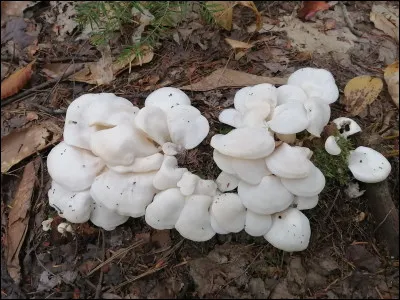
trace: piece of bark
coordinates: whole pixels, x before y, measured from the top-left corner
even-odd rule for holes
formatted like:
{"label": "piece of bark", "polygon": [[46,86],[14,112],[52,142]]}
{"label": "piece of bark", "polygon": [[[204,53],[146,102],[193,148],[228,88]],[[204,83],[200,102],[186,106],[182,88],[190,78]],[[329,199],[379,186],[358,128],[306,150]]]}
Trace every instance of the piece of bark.
{"label": "piece of bark", "polygon": [[392,199],[388,183],[387,181],[370,184],[365,184],[366,193],[365,194],[368,200],[368,204],[371,212],[376,220],[375,236],[379,241],[387,246],[390,255],[396,258],[399,256],[399,220],[398,211]]}

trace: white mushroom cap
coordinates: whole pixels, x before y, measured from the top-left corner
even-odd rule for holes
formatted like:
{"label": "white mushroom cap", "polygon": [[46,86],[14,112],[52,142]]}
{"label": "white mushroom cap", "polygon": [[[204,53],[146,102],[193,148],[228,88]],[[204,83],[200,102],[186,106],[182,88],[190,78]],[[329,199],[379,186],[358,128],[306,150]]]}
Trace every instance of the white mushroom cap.
{"label": "white mushroom cap", "polygon": [[389,175],[391,171],[391,164],[382,154],[371,148],[362,146],[358,146],[354,151],[351,151],[348,161],[348,166],[354,177],[358,180],[362,182],[369,183],[373,183],[380,182],[386,179]]}
{"label": "white mushroom cap", "polygon": [[138,113],[135,119],[135,123],[136,127],[143,131],[146,135],[157,143],[157,144],[162,145],[167,142],[171,142],[171,138],[168,130],[167,119],[166,113],[160,108],[155,106],[149,106],[147,107],[143,107]]}
{"label": "white mushroom cap", "polygon": [[302,149],[290,146],[286,143],[282,143],[271,155],[265,158],[265,161],[268,168],[273,174],[280,177],[289,178],[303,178],[309,175],[313,165],[310,160],[306,157],[304,152]]}
{"label": "white mushroom cap", "polygon": [[305,210],[315,208],[313,207],[317,206],[319,200],[319,196],[317,195],[309,197],[298,196],[295,196],[293,204],[295,204],[297,209],[300,210]]}
{"label": "white mushroom cap", "polygon": [[220,153],[218,150],[214,149],[213,152],[213,157],[214,161],[219,168],[220,169],[226,173],[235,175],[234,174],[236,173],[232,166],[232,163],[233,157]]}
{"label": "white mushroom cap", "polygon": [[144,215],[146,207],[151,203],[156,192],[156,190],[153,185],[153,179],[155,175],[155,172],[142,173],[127,173],[123,174],[115,172],[111,170],[107,170],[97,177],[90,189],[90,193],[95,202],[104,206],[104,207],[121,215],[135,217],[140,217]]}
{"label": "white mushroom cap", "polygon": [[206,180],[199,178],[199,179],[197,182],[195,189],[193,193],[196,194],[202,195],[215,196],[217,192],[217,184],[212,180]]}
{"label": "white mushroom cap", "polygon": [[179,168],[178,166],[177,159],[173,156],[164,155],[164,160],[159,171],[156,174],[153,180],[153,184],[156,189],[161,190],[165,190],[171,188],[176,188],[178,182],[182,177],[187,170],[186,168]]}
{"label": "white mushroom cap", "polygon": [[149,156],[143,157],[136,157],[133,163],[133,164],[126,166],[120,165],[116,166],[110,165],[108,163],[107,167],[112,170],[119,173],[131,173],[129,172],[137,173],[141,173],[159,170],[161,166],[164,159],[164,155],[160,153],[156,153],[154,154]]}
{"label": "white mushroom cap", "polygon": [[313,155],[313,151],[306,147],[296,146],[293,147],[297,149],[298,149],[303,153],[306,158],[311,159],[312,155]]}
{"label": "white mushroom cap", "polygon": [[256,159],[246,159],[232,158],[232,167],[235,172],[235,175],[245,182],[252,184],[259,184],[263,177],[272,174],[270,170],[269,171],[267,167],[264,158]]}
{"label": "white mushroom cap", "polygon": [[66,188],[71,191],[82,191],[88,189],[99,172],[104,168],[105,164],[100,158],[95,156],[90,152],[86,150],[67,145],[65,142],[61,142],[51,150],[47,158],[47,165],[48,171],[52,179]]}
{"label": "white mushroom cap", "polygon": [[284,210],[292,204],[294,197],[282,184],[279,178],[272,175],[264,177],[258,185],[250,185],[243,181],[239,181],[238,194],[243,203],[246,208],[260,214],[272,214]]}
{"label": "white mushroom cap", "polygon": [[247,98],[244,103],[247,111],[251,109],[256,108],[261,104],[264,103],[268,103],[273,109],[277,104],[277,90],[275,86],[271,84],[266,83],[262,83],[251,87],[251,89],[247,91]]}
{"label": "white mushroom cap", "polygon": [[157,147],[149,140],[137,129],[130,124],[121,124],[111,128],[98,131],[91,135],[90,145],[93,153],[101,158],[109,164],[114,165],[131,165],[134,161],[135,157],[140,156],[138,157],[148,156],[157,153],[158,151]]}
{"label": "white mushroom cap", "polygon": [[307,116],[307,112],[302,102],[289,102],[283,104],[276,107],[272,116],[272,119],[268,122],[268,126],[275,132],[282,134],[292,134],[300,132],[304,130],[309,126],[310,122]]}
{"label": "white mushroom cap", "polygon": [[341,153],[341,149],[337,143],[337,138],[334,136],[330,136],[326,139],[325,144],[325,149],[329,154],[334,155],[338,155]]}
{"label": "white mushroom cap", "polygon": [[175,144],[171,142],[167,142],[162,145],[162,150],[164,154],[169,156],[173,156],[179,153],[184,150],[184,147],[180,145]]}
{"label": "white mushroom cap", "polygon": [[288,252],[300,251],[305,250],[308,246],[311,234],[311,230],[308,218],[299,210],[294,208],[288,208],[287,210],[277,213],[272,216],[272,225],[270,229],[266,234],[264,238],[275,247],[281,250]]}
{"label": "white mushroom cap", "polygon": [[159,230],[170,229],[174,228],[176,223],[183,208],[185,203],[185,198],[180,192],[178,188],[172,188],[160,192],[155,195],[153,202],[148,205],[146,209],[145,218],[146,223],[152,227]]}
{"label": "white mushroom cap", "polygon": [[91,126],[91,123],[96,122],[104,122],[111,115],[126,111],[130,112],[134,115],[139,109],[133,106],[128,100],[110,93],[100,93],[98,94],[86,94],[79,97],[72,102],[68,107],[66,114],[64,130],[64,141],[70,145],[90,150],[90,135],[97,130],[96,128]]}
{"label": "white mushroom cap", "polygon": [[181,179],[177,182],[177,187],[181,188],[180,189],[180,191],[184,196],[188,196],[193,194],[195,190],[197,183],[200,179],[197,175],[190,173],[192,172],[186,171],[183,175]]}
{"label": "white mushroom cap", "polygon": [[155,106],[160,108],[166,112],[170,109],[179,105],[183,105],[187,106],[191,105],[190,98],[181,90],[176,88],[170,87],[164,87],[154,91],[150,94],[148,96],[145,101],[145,106],[147,107],[151,106]]}
{"label": "white mushroom cap", "polygon": [[50,218],[41,222],[43,231],[49,231],[51,228],[51,223],[53,222],[53,218]]}
{"label": "white mushroom cap", "polygon": [[89,190],[78,192],[73,192],[66,189],[62,186],[53,180],[51,186],[50,190],[48,191],[49,205],[56,209],[61,217],[65,218],[68,221],[74,223],[84,223],[88,221],[93,208],[91,205],[93,200],[90,194]]}
{"label": "white mushroom cap", "polygon": [[245,224],[246,214],[246,209],[243,205],[241,200],[237,194],[233,193],[225,193],[220,195],[213,197],[213,201],[211,206],[210,213],[212,215],[219,227],[226,231],[236,233],[243,230]]}
{"label": "white mushroom cap", "polygon": [[324,128],[329,122],[331,111],[330,106],[322,101],[318,101],[318,99],[314,98],[310,98],[303,104],[307,112],[307,116],[309,121],[309,126],[305,129],[314,136],[319,137]]}
{"label": "white mushroom cap", "polygon": [[247,99],[249,91],[251,90],[251,87],[245,87],[237,91],[234,97],[234,105],[235,109],[242,113],[244,113],[247,109],[245,103]]}
{"label": "white mushroom cap", "polygon": [[118,226],[126,222],[129,218],[129,216],[124,216],[115,212],[115,211],[107,209],[104,205],[96,203],[97,202],[93,201],[92,206],[93,206],[93,210],[90,217],[90,221],[95,225],[104,229],[104,230],[111,231],[115,229]]}
{"label": "white mushroom cap", "polygon": [[180,233],[183,237],[193,241],[200,242],[206,241],[211,239],[215,235],[215,231],[212,229],[210,215],[208,210],[212,202],[212,197],[204,195],[191,195],[185,199],[185,204],[177,221],[175,225],[176,230]]}
{"label": "white mushroom cap", "polygon": [[335,79],[330,72],[324,69],[308,68],[303,68],[296,71],[289,76],[287,84],[297,86],[303,89],[309,98],[314,97],[318,97],[327,104],[331,104],[337,100],[339,96],[339,92],[338,88],[335,83]]}
{"label": "white mushroom cap", "polygon": [[325,185],[325,177],[321,171],[316,167],[312,165],[310,172],[308,176],[304,178],[291,179],[287,178],[281,178],[281,182],[286,188],[288,190],[295,195],[300,196],[309,197],[314,196],[320,193],[323,189]]}
{"label": "white mushroom cap", "polygon": [[340,134],[341,135],[346,138],[354,134],[362,131],[360,126],[353,120],[349,118],[344,117],[340,117],[335,119],[331,122],[335,123]]}
{"label": "white mushroom cap", "polygon": [[186,105],[178,105],[169,110],[167,114],[167,119],[168,129],[171,137],[171,141],[176,144],[182,145],[186,149],[192,149],[199,145],[204,139],[207,135],[209,131],[209,124],[206,118],[201,115],[200,111],[196,108],[192,106]]}
{"label": "white mushroom cap", "polygon": [[242,114],[237,110],[233,108],[230,108],[222,110],[218,118],[220,122],[236,128],[237,127],[239,127],[242,122]]}
{"label": "white mushroom cap", "polygon": [[246,233],[247,233],[252,236],[262,236],[266,234],[268,232],[272,225],[272,219],[271,215],[259,214],[256,213],[250,210],[247,210],[246,215],[245,228],[244,226]]}
{"label": "white mushroom cap", "polygon": [[231,191],[235,189],[238,186],[240,179],[238,178],[234,175],[222,171],[217,178],[216,181],[217,186],[219,191],[224,192]]}
{"label": "white mushroom cap", "polygon": [[211,224],[212,229],[218,234],[227,234],[230,232],[228,231],[227,231],[220,227],[220,225],[218,224],[213,216],[213,215],[210,214]]}
{"label": "white mushroom cap", "polygon": [[250,109],[245,112],[242,116],[242,118],[236,127],[255,127],[268,128],[266,120],[268,116],[269,116],[271,111],[271,107],[269,103],[263,102],[260,103],[255,105]]}
{"label": "white mushroom cap", "polygon": [[308,99],[307,95],[304,91],[304,90],[297,86],[289,85],[283,85],[277,88],[277,104],[278,106],[289,102],[299,102],[303,103]]}
{"label": "white mushroom cap", "polygon": [[240,128],[230,131],[227,135],[217,134],[212,137],[210,145],[221,153],[230,156],[247,159],[256,159],[266,157],[274,151],[275,146],[275,142],[272,136],[267,130],[260,128]]}
{"label": "white mushroom cap", "polygon": [[64,222],[60,223],[57,227],[57,231],[62,234],[65,234],[67,232],[73,233],[73,229],[71,225],[69,223]]}

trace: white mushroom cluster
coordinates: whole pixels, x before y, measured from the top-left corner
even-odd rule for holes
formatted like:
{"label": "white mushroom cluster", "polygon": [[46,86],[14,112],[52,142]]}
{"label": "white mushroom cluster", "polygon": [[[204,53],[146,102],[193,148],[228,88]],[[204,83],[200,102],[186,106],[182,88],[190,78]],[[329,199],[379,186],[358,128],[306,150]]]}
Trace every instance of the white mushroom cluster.
{"label": "white mushroom cluster", "polygon": [[[348,167],[354,178],[362,182],[369,183],[376,183],[385,180],[389,175],[391,171],[391,164],[382,154],[371,148],[363,146],[360,146],[351,152],[347,159]],[[340,136],[346,139],[352,135],[362,131],[361,127],[352,119],[344,117],[340,117],[332,121],[336,126],[339,132],[339,136],[330,135],[325,142],[325,150],[332,155],[338,155],[341,153],[341,149],[337,142]]]}

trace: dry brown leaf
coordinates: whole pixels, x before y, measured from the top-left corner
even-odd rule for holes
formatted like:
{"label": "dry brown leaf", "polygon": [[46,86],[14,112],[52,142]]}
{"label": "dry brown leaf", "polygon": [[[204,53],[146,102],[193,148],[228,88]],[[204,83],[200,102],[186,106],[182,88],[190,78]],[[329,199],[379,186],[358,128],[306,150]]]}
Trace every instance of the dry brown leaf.
{"label": "dry brown leaf", "polygon": [[349,111],[351,116],[356,116],[360,114],[366,107],[376,100],[383,87],[383,81],[379,78],[374,78],[370,76],[360,76],[352,79],[348,82],[344,90],[344,94],[345,96],[343,102],[346,106],[346,110]]}
{"label": "dry brown leaf", "polygon": [[385,68],[384,73],[384,78],[386,83],[388,87],[388,90],[395,105],[399,108],[399,61],[397,61]]}
{"label": "dry brown leaf", "polygon": [[234,49],[248,49],[252,47],[253,45],[248,43],[232,39],[228,38],[225,38],[225,41]]}
{"label": "dry brown leaf", "polygon": [[397,12],[397,16],[386,7],[382,5],[373,5],[370,15],[370,21],[372,21],[377,29],[382,30],[386,34],[394,38],[398,43],[399,39],[399,18]]}
{"label": "dry brown leaf", "polygon": [[112,66],[113,71],[116,76],[126,69],[135,66],[141,66],[144,64],[148,63],[153,59],[154,55],[154,54],[151,48],[147,46],[142,46],[141,49],[142,55],[138,56],[137,56],[135,51],[133,49],[131,55],[126,55],[123,59],[119,59],[114,62]]}
{"label": "dry brown leaf", "polygon": [[32,161],[25,166],[22,178],[16,191],[15,195],[8,218],[7,233],[7,268],[11,278],[17,283],[20,281],[20,270],[19,253],[27,232],[27,228],[29,221],[29,213],[31,206],[31,199],[36,179],[36,174],[39,167],[39,157],[34,161]]}
{"label": "dry brown leaf", "polygon": [[62,129],[54,123],[50,121],[46,121],[38,125],[20,130],[16,130],[5,136],[1,140],[1,172],[5,173],[14,165],[33,154],[59,141],[62,135]]}
{"label": "dry brown leaf", "polygon": [[32,75],[32,68],[35,61],[32,61],[31,63],[15,72],[7,78],[1,83],[1,100],[2,100],[13,95],[17,93],[27,84],[30,79]]}
{"label": "dry brown leaf", "polygon": [[233,7],[237,5],[241,5],[252,9],[256,16],[256,26],[257,32],[262,26],[261,15],[255,5],[253,1],[207,1],[206,6],[207,8],[213,16],[216,23],[225,29],[230,31],[232,29]]}
{"label": "dry brown leaf", "polygon": [[330,4],[329,4],[325,1],[303,1],[303,2],[302,6],[298,12],[298,17],[301,19],[306,20],[310,20],[318,11],[322,11],[327,10],[330,8]]}
{"label": "dry brown leaf", "polygon": [[179,88],[184,90],[201,91],[207,91],[220,88],[241,87],[254,85],[262,83],[268,83],[276,85],[282,85],[287,82],[287,78],[273,77],[267,77],[254,75],[234,70],[221,68],[216,70],[208,76],[193,84],[181,87]]}

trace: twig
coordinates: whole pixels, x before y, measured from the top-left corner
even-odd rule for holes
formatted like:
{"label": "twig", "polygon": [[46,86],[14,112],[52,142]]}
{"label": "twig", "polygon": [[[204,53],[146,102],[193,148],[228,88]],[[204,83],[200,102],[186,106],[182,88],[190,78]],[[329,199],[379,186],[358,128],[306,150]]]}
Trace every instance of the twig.
{"label": "twig", "polygon": [[[102,284],[104,275],[103,268],[100,268],[100,272],[99,281],[97,285],[95,295],[95,299],[100,299],[101,292],[102,288]],[[102,261],[106,260],[105,259],[105,242],[104,231],[105,230],[101,229],[102,239]]]}
{"label": "twig", "polygon": [[379,223],[377,227],[375,228],[374,233],[375,235],[375,233],[380,227],[387,219],[388,217],[391,213],[395,207],[396,206],[393,206],[386,215],[383,220]]}
{"label": "twig", "polygon": [[75,69],[71,69],[70,71],[66,72],[62,75],[57,78],[51,80],[43,83],[37,86],[31,88],[27,90],[1,102],[1,107],[12,103],[38,90],[40,90],[52,85],[52,84],[56,84],[61,81],[67,78],[74,73],[79,71],[85,67],[83,66],[80,67]]}
{"label": "twig", "polygon": [[332,210],[334,205],[335,205],[336,201],[337,200],[340,193],[340,189],[338,189],[334,199],[325,216],[323,220],[323,223],[325,223],[330,214],[331,210]]}
{"label": "twig", "polygon": [[340,8],[341,7],[346,24],[351,32],[356,36],[359,37],[363,37],[364,35],[364,33],[354,28],[354,26],[349,16],[347,9],[345,5],[341,0],[339,3]]}
{"label": "twig", "polygon": [[48,108],[42,105],[35,103],[29,103],[29,105],[33,106],[40,109],[41,110],[49,114],[53,115],[62,114],[66,113],[67,110],[65,109],[54,109]]}

